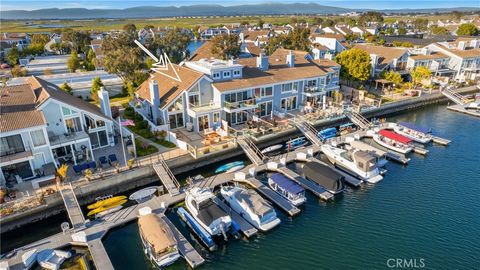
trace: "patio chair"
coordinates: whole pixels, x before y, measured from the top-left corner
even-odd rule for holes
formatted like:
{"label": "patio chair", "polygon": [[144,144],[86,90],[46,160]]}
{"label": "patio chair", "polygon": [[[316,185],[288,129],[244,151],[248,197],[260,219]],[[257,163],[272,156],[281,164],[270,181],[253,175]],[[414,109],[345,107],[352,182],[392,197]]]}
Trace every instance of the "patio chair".
{"label": "patio chair", "polygon": [[90,162],[88,164],[89,169],[95,170],[97,167],[96,162],[94,161]]}
{"label": "patio chair", "polygon": [[76,174],[80,174],[82,171],[81,166],[79,165],[75,165],[74,164],[73,169],[75,173]]}
{"label": "patio chair", "polygon": [[102,167],[106,164],[108,164],[107,158],[105,156],[101,156],[100,158],[99,156],[99,163],[100,167]]}
{"label": "patio chair", "polygon": [[83,171],[87,169],[89,169],[89,165],[86,163],[84,163],[80,165],[81,171]]}
{"label": "patio chair", "polygon": [[118,160],[115,154],[112,154],[108,156],[109,162],[111,166],[114,166],[118,164]]}

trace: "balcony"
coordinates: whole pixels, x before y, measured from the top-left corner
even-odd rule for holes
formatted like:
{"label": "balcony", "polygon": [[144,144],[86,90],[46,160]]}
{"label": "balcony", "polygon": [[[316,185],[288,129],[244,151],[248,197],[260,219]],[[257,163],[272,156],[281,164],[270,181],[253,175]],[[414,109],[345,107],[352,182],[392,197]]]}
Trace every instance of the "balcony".
{"label": "balcony", "polygon": [[320,86],[305,86],[303,90],[303,94],[306,96],[311,97],[320,95],[326,93],[326,89],[324,86],[318,87]]}
{"label": "balcony", "polygon": [[197,117],[197,114],[199,114],[216,111],[221,109],[221,107],[213,102],[212,102],[208,104],[197,105],[190,103],[189,105],[188,114],[193,117]]}
{"label": "balcony", "polygon": [[68,145],[75,141],[89,139],[89,135],[84,131],[77,131],[79,132],[74,132],[62,134],[51,134],[50,131],[48,135],[50,140],[51,146],[64,145],[62,144]]}
{"label": "balcony", "polygon": [[229,113],[236,112],[244,110],[253,109],[257,108],[255,98],[250,98],[252,99],[248,99],[236,102],[229,102],[225,101],[224,104],[224,110]]}
{"label": "balcony", "polygon": [[25,147],[21,147],[11,148],[4,150],[0,151],[0,163],[6,163],[21,159],[23,159],[31,157],[33,158],[32,152],[30,148],[31,147],[26,146]]}

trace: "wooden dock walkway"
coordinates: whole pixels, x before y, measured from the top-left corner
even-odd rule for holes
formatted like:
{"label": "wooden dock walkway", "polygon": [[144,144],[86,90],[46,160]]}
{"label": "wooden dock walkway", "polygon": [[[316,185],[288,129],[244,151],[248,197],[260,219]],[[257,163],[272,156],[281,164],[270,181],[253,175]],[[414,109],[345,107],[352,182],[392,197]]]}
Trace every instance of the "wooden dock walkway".
{"label": "wooden dock walkway", "polygon": [[448,106],[447,109],[458,112],[473,116],[478,117],[480,117],[480,112],[478,111],[472,110],[468,110],[464,107],[467,105],[463,104],[455,104],[457,105]]}
{"label": "wooden dock walkway", "polygon": [[291,120],[291,121],[304,135],[311,143],[317,146],[323,145],[319,137],[317,136],[318,132],[315,128],[314,126],[300,118],[296,117]]}
{"label": "wooden dock walkway", "polygon": [[78,230],[82,228],[85,223],[85,219],[79,204],[76,197],[71,183],[63,185],[60,189],[60,193],[62,198],[70,220],[74,230]]}
{"label": "wooden dock walkway", "polygon": [[100,239],[96,239],[88,242],[88,246],[93,260],[95,265],[96,269],[109,270],[113,270],[114,268],[109,257],[100,238]]}
{"label": "wooden dock walkway", "polygon": [[445,139],[440,137],[434,136],[432,136],[432,140],[433,142],[441,145],[445,145],[445,146],[450,144],[451,142],[451,140]]}
{"label": "wooden dock walkway", "polygon": [[170,228],[177,242],[178,249],[187,262],[191,266],[189,267],[195,268],[203,264],[205,261],[202,256],[198,253],[188,241],[175,226],[164,214],[160,214],[160,216],[167,224]]}
{"label": "wooden dock walkway", "polygon": [[246,220],[242,217],[236,212],[222,201],[218,198],[215,202],[218,204],[220,208],[221,208],[231,216],[232,220],[236,222],[240,227],[240,229],[244,235],[248,238],[249,238],[253,236],[258,233],[258,230]]}
{"label": "wooden dock walkway", "polygon": [[243,150],[247,156],[254,164],[259,165],[263,164],[267,157],[262,153],[261,152],[252,140],[247,137],[243,136],[237,138],[238,143]]}

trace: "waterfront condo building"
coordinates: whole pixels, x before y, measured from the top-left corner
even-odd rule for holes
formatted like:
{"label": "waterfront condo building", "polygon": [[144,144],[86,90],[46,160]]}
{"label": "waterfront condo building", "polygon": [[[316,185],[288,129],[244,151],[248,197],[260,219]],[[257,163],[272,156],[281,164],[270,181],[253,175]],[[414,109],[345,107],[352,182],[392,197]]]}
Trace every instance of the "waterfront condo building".
{"label": "waterfront condo building", "polygon": [[339,72],[340,66],[330,60],[314,60],[307,52],[279,49],[269,56],[262,54],[256,57],[225,61],[216,59],[202,59],[195,61],[188,61],[181,65],[172,65],[179,77],[171,69],[162,73],[156,72],[137,89],[133,105],[136,111],[140,113],[147,119],[154,130],[172,130],[184,127],[189,130],[199,132],[224,128],[225,125],[232,126],[240,125],[255,117],[259,118],[285,114],[292,111],[305,109],[322,100],[322,96],[331,96],[332,91],[339,89]]}
{"label": "waterfront condo building", "polygon": [[107,116],[97,107],[89,103],[60,90],[57,86],[33,76],[26,80],[24,84],[1,87],[0,111],[0,184],[10,186],[26,181],[32,181],[33,187],[38,187],[43,181],[51,180],[56,168],[61,164],[66,163],[76,164],[88,160],[94,160],[94,149],[110,146],[114,144],[113,125],[111,118]]}

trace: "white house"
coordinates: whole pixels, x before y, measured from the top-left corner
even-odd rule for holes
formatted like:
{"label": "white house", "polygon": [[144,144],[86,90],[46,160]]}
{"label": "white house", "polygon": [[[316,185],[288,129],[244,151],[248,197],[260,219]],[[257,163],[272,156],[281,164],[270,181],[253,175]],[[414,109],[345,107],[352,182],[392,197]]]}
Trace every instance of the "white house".
{"label": "white house", "polygon": [[379,46],[373,45],[361,44],[357,44],[352,48],[363,50],[367,52],[370,56],[372,67],[371,77],[378,76],[381,72],[391,70],[397,71],[401,74],[407,73],[406,67],[409,54],[408,50],[404,48],[399,48]]}
{"label": "white house", "polygon": [[105,147],[114,145],[114,137],[113,124],[110,116],[106,116],[98,107],[73,96],[61,90],[55,85],[33,76],[27,80],[25,84],[2,87],[0,104],[2,109],[0,116],[0,150],[0,183],[13,185],[25,181],[40,182],[57,167],[61,164],[66,163],[76,164],[89,160],[95,160],[93,149]]}

